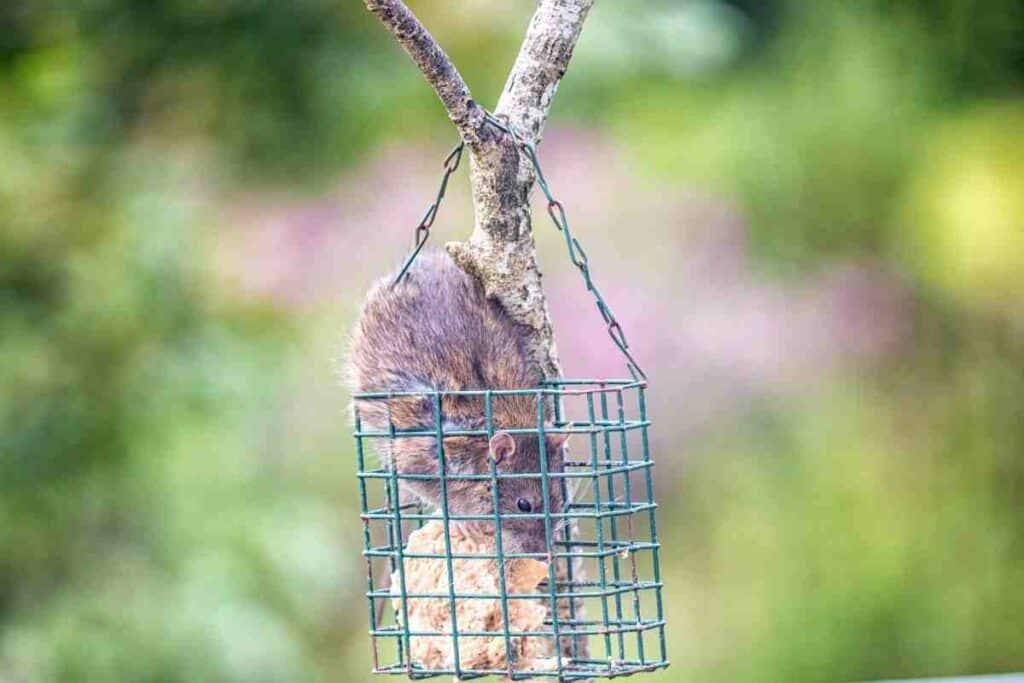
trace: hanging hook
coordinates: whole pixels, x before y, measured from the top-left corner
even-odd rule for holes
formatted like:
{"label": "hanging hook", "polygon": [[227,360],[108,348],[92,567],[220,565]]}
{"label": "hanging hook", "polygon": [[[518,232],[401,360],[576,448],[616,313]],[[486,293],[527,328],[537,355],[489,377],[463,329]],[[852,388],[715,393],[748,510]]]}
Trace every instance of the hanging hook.
{"label": "hanging hook", "polygon": [[459,167],[465,143],[461,142],[452,149],[443,162],[444,171],[438,192],[434,201],[428,208],[415,230],[414,246],[392,283],[392,287],[400,282],[405,275],[428,240],[430,235],[430,230],[435,220],[442,201],[445,196],[450,177]]}

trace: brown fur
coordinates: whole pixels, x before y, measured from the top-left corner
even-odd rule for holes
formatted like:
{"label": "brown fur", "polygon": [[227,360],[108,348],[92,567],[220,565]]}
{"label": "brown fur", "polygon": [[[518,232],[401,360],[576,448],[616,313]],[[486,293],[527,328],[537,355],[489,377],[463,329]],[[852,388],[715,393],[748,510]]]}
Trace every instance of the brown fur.
{"label": "brown fur", "polygon": [[[487,299],[479,283],[455,265],[445,252],[430,251],[422,253],[402,281],[392,287],[393,274],[378,281],[369,293],[352,336],[348,375],[353,392],[387,392],[448,390],[537,388],[543,377],[526,356],[524,328],[512,321],[498,302]],[[416,396],[356,401],[362,425],[373,430],[435,430],[439,420],[444,431],[486,428],[483,397],[444,396],[439,417],[431,398]],[[456,514],[483,514],[493,512],[492,495],[488,482],[458,480],[457,474],[487,474],[490,470],[488,439],[484,436],[444,436],[443,449],[448,474],[457,477],[447,481],[449,512]],[[404,474],[439,474],[436,437],[401,437],[372,440],[382,458]],[[539,427],[536,395],[492,397],[493,430]],[[519,499],[528,499],[535,513],[543,510],[540,477],[499,481],[499,511],[516,513]],[[508,552],[542,552],[546,549],[544,524],[541,520],[509,520],[501,526],[508,536]],[[499,460],[499,472],[541,472],[540,451],[537,435],[515,435],[515,448],[510,456]],[[439,480],[401,480],[401,489],[428,504],[439,508]],[[563,435],[550,435],[546,441],[548,471],[561,471]],[[560,513],[562,501],[558,485],[550,483],[550,510]],[[544,400],[545,423],[551,422],[550,401]]]}

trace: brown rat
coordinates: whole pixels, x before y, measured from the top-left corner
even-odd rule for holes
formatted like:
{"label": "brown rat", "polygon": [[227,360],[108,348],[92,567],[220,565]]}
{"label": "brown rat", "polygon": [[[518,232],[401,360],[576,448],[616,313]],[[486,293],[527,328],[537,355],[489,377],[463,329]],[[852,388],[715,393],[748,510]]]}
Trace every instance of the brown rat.
{"label": "brown rat", "polygon": [[[399,283],[392,286],[393,274],[378,281],[370,291],[352,335],[348,372],[352,392],[409,392],[443,390],[524,389],[540,387],[543,377],[525,353],[525,328],[512,320],[498,302],[487,298],[481,285],[441,251],[424,251]],[[493,436],[444,436],[443,445],[448,475],[490,473],[489,456],[495,457],[498,473],[541,473],[541,456],[537,434],[512,434],[504,430],[539,427],[536,394],[492,396]],[[411,396],[356,401],[363,428],[384,431],[392,424],[396,431],[436,429],[437,414],[431,397]],[[436,437],[400,437],[393,439],[372,439],[380,456],[401,474],[437,475],[439,471]],[[544,512],[544,503],[540,476],[498,480],[498,508],[501,513]],[[447,480],[448,511],[452,514],[492,514],[493,502],[490,481]],[[441,402],[443,431],[480,430],[487,428],[483,396],[445,396]],[[502,522],[503,547],[506,552],[544,553],[548,549],[543,519],[510,519]],[[439,509],[440,480],[400,480],[401,491]],[[565,434],[549,434],[545,438],[547,471],[562,472]],[[562,512],[563,498],[559,481],[549,481],[549,504],[551,512]],[[550,425],[550,401],[545,401],[545,422]]]}

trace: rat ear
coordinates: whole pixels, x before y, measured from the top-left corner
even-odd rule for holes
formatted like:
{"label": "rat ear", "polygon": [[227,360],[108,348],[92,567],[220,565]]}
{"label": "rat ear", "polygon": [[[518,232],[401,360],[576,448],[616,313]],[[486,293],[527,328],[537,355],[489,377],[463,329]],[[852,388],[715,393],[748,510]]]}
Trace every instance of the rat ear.
{"label": "rat ear", "polygon": [[516,446],[514,438],[507,432],[501,431],[494,434],[491,438],[489,444],[491,453],[497,463],[499,463],[508,458],[515,452]]}
{"label": "rat ear", "polygon": [[546,435],[549,447],[550,448],[557,452],[559,450],[565,445],[571,435],[570,433],[566,432],[560,433],[549,433]]}

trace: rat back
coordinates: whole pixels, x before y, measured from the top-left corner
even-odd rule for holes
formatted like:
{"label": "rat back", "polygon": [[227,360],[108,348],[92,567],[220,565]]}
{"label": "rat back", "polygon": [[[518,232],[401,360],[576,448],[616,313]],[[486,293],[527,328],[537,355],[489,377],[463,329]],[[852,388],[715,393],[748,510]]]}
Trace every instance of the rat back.
{"label": "rat back", "polygon": [[[546,436],[543,456],[538,437],[530,432],[517,432],[512,449],[494,458],[500,471],[531,475],[501,480],[493,492],[488,483],[470,476],[490,473],[490,436],[509,429],[531,430],[539,428],[539,400],[546,427],[552,423],[551,398],[533,391],[510,395],[490,394],[491,421],[488,425],[485,398],[479,394],[463,395],[448,393],[468,390],[535,389],[541,386],[543,376],[527,358],[525,328],[512,321],[500,304],[487,298],[480,284],[454,264],[446,253],[434,251],[422,254],[399,283],[392,285],[393,275],[382,279],[371,289],[353,333],[348,375],[354,393],[385,393],[383,398],[355,399],[361,426],[381,435],[372,439],[375,450],[386,465],[400,475],[399,492],[408,492],[435,508],[441,505],[440,453],[444,454],[446,501],[449,511],[456,514],[491,514],[496,493],[501,512],[512,513],[543,509],[542,456],[550,471],[562,471],[565,434]],[[545,522],[540,519],[512,519],[501,523],[511,552],[542,552],[547,548]],[[564,496],[560,486],[550,486],[548,509],[561,512]],[[411,392],[407,395],[387,396],[388,392]]]}
{"label": "rat back", "polygon": [[[354,392],[402,392],[532,388],[539,386],[543,378],[526,357],[524,328],[511,320],[499,302],[488,299],[481,285],[441,251],[424,251],[399,283],[392,286],[393,274],[381,279],[371,288],[353,333],[349,363],[349,382]],[[423,396],[406,400],[366,401],[360,406],[362,419],[375,428],[416,429],[434,429],[437,416],[431,401]],[[536,426],[536,402],[532,396],[495,397],[492,407],[496,428]],[[443,397],[442,422],[461,428],[482,428],[484,421],[483,400],[479,397]]]}

